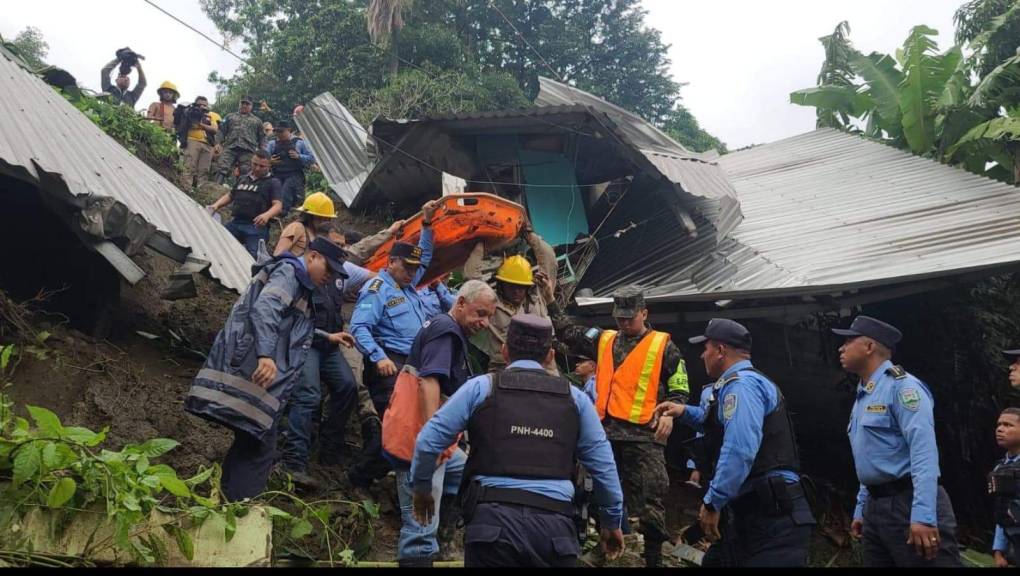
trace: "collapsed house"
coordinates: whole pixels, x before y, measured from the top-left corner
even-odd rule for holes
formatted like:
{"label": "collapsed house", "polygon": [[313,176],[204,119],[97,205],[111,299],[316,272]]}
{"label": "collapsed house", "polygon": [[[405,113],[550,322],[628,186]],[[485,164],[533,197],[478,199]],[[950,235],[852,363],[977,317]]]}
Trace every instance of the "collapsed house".
{"label": "collapsed house", "polygon": [[62,291],[54,296],[56,307],[72,318],[76,326],[90,330],[117,301],[122,280],[135,285],[146,273],[133,259],[147,249],[181,264],[161,293],[166,300],[194,296],[193,274],[203,272],[227,288],[241,293],[249,283],[252,258],[203,207],[111,138],[46,82],[22,67],[15,56],[0,49],[0,115],[5,121],[0,133],[0,195],[4,206],[0,213],[0,241],[6,246],[0,288],[16,298],[30,298],[43,289]]}
{"label": "collapsed house", "polygon": [[[1020,192],[1015,188],[851,134],[824,129],[722,156],[690,152],[639,117],[584,92],[543,77],[534,108],[406,120],[376,119],[367,131],[328,93],[316,98],[297,119],[334,191],[352,211],[388,210],[397,215],[413,212],[426,199],[455,189],[494,193],[525,205],[535,230],[555,247],[560,260],[559,282],[565,300],[587,323],[608,325],[612,290],[629,283],[644,286],[653,323],[683,344],[712,317],[731,317],[746,323],[755,335],[755,363],[780,383],[794,410],[806,469],[822,474],[849,495],[857,491],[845,429],[855,386],[838,367],[839,342],[827,329],[848,322],[850,314],[870,311],[899,324],[906,334],[897,358],[935,389],[944,474],[959,515],[979,522],[986,507],[980,485],[995,456],[991,438],[953,433],[953,424],[991,431],[1006,377],[984,376],[985,400],[967,397],[980,388],[968,370],[975,366],[952,336],[933,332],[945,318],[926,316],[942,305],[932,294],[1020,268]],[[695,349],[685,351],[694,384],[707,383]],[[946,357],[932,362],[933,349]],[[984,375],[1003,368],[989,365]]]}

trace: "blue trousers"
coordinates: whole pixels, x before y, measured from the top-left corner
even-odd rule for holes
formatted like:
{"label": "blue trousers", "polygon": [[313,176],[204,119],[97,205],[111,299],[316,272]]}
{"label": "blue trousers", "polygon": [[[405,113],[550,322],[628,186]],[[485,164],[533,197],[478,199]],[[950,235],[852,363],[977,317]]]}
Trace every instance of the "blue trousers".
{"label": "blue trousers", "polygon": [[232,502],[254,497],[265,491],[274,459],[278,428],[275,424],[266,434],[262,441],[246,433],[234,431],[234,440],[227,453],[222,466],[221,488],[226,499]]}
{"label": "blue trousers", "polygon": [[947,493],[943,487],[939,485],[936,500],[936,517],[940,540],[938,552],[934,560],[926,560],[917,553],[912,545],[907,544],[913,496],[913,490],[907,490],[894,495],[881,497],[869,495],[863,511],[864,530],[863,535],[864,567],[957,567],[961,566],[955,533],[956,523],[954,512]]}
{"label": "blue trousers", "polygon": [[489,502],[478,504],[473,514],[471,522],[465,527],[464,545],[465,553],[465,567],[575,567],[580,551],[573,519],[565,515],[521,505]]}
{"label": "blue trousers", "polygon": [[259,227],[250,221],[241,220],[234,218],[224,226],[238,241],[242,243],[253,258],[257,258],[258,243],[260,239],[268,243],[269,237],[269,227]]}
{"label": "blue trousers", "polygon": [[302,205],[305,197],[305,177],[304,172],[293,172],[282,174],[274,174],[281,181],[282,189],[283,215],[289,213],[291,209]]}
{"label": "blue trousers", "polygon": [[357,384],[352,370],[337,347],[332,345],[327,351],[313,346],[307,355],[302,374],[290,396],[286,423],[283,429],[284,438],[282,460],[286,469],[294,471],[305,471],[313,442],[313,428],[321,413],[320,407],[323,387],[328,393],[326,416],[319,430],[321,452],[337,454],[343,446],[344,433],[347,421],[357,400]]}
{"label": "blue trousers", "polygon": [[[702,567],[736,566],[741,567],[806,567],[808,562],[811,534],[815,521],[805,497],[801,496],[793,501],[793,512],[781,515],[765,515],[755,511],[731,514],[728,519],[732,521],[729,527],[720,526],[723,538],[712,545],[706,553]],[[724,510],[725,515],[731,510]]]}
{"label": "blue trousers", "polygon": [[413,485],[409,469],[396,467],[396,484],[401,511],[401,526],[397,549],[397,560],[426,559],[434,556],[440,551],[436,536],[440,520],[439,511],[443,495],[455,496],[458,492],[467,458],[463,450],[457,449],[450,459],[436,469],[432,482],[432,495],[435,507],[435,512],[426,527],[418,524],[413,515]]}

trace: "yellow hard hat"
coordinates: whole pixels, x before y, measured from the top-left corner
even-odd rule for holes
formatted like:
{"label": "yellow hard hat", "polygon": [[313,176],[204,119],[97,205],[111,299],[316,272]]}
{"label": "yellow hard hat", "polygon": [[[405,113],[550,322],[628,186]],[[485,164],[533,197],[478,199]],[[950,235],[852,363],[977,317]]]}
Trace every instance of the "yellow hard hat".
{"label": "yellow hard hat", "polygon": [[170,90],[174,92],[179,95],[180,93],[175,84],[169,81],[164,81],[160,86],[157,91],[162,90]]}
{"label": "yellow hard hat", "polygon": [[495,277],[496,280],[517,285],[530,286],[534,285],[532,272],[530,263],[524,256],[516,255],[505,259],[497,271]]}
{"label": "yellow hard hat", "polygon": [[333,201],[323,192],[317,192],[310,195],[304,200],[303,205],[297,210],[312,215],[327,218],[335,218],[336,214]]}

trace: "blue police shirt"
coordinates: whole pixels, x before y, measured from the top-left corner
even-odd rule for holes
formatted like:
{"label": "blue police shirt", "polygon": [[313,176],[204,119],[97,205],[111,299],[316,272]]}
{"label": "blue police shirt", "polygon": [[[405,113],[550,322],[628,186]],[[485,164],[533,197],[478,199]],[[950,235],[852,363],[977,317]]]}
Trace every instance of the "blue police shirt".
{"label": "blue police shirt", "polygon": [[[1008,552],[1009,542],[1004,529],[1001,525],[996,524],[994,533],[994,537],[992,550],[1004,553]],[[1020,454],[1012,457],[1007,453],[1002,464],[1011,464],[1020,461]]]}
{"label": "blue police shirt", "polygon": [[[491,391],[491,380],[489,374],[470,379],[445,402],[418,434],[411,470],[416,492],[426,492],[430,490],[437,459],[442,451],[452,444],[459,433],[467,429],[470,418],[486,399]],[[623,496],[612,451],[594,407],[583,391],[571,386],[571,393],[580,417],[580,429],[576,454],[594,480],[595,498],[599,505],[602,526],[611,530],[621,527],[623,508]],[[561,501],[572,501],[574,494],[574,484],[569,480],[529,479],[480,475],[476,477],[483,486],[526,490]],[[545,371],[537,361],[519,360],[510,364],[509,367]]]}
{"label": "blue police shirt", "polygon": [[[719,421],[723,424],[724,431],[723,442],[713,479],[704,498],[705,504],[711,504],[718,510],[735,498],[749,492],[752,488],[751,484],[746,482],[762,440],[764,418],[778,407],[779,397],[776,386],[757,372],[749,371],[753,364],[748,360],[742,360],[729,368],[714,385],[702,391],[701,406],[686,406],[680,422],[700,432],[706,420],[708,405],[714,393],[719,399],[717,408]],[[799,482],[799,474],[788,470],[774,470],[766,472],[766,476],[781,476],[789,483]]]}
{"label": "blue police shirt", "polygon": [[868,495],[866,486],[883,484],[908,476],[912,476],[914,489],[910,522],[936,526],[937,481],[940,476],[933,413],[934,401],[927,387],[914,376],[906,373],[901,377],[894,376],[892,362],[886,360],[869,379],[858,386],[856,400],[852,409],[848,431],[857,474],[860,484],[854,518],[861,518]]}
{"label": "blue police shirt", "polygon": [[435,289],[427,286],[418,290],[424,304],[429,319],[439,314],[448,312],[452,308],[456,301],[456,291],[450,289],[444,284],[440,282]]}
{"label": "blue police shirt", "polygon": [[376,278],[362,286],[350,323],[351,331],[359,350],[373,362],[378,362],[386,358],[385,349],[406,356],[410,351],[412,342],[424,323],[429,317],[418,292],[415,287],[423,277],[432,257],[433,245],[433,232],[431,226],[423,229],[418,245],[421,249],[421,265],[409,285],[400,288],[386,270],[379,272]]}

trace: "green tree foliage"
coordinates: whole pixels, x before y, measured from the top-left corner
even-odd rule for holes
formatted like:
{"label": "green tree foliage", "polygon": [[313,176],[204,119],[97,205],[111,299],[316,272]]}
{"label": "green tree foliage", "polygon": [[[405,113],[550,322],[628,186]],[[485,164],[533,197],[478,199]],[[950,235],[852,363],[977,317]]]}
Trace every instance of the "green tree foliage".
{"label": "green tree foliage", "polygon": [[[694,149],[715,147],[716,139],[702,130],[680,103],[680,85],[670,78],[667,48],[657,31],[648,28],[638,0],[419,0],[413,3],[395,0],[379,3],[400,9],[400,36],[387,36],[387,49],[373,43],[368,31],[367,1],[310,2],[295,0],[201,0],[204,10],[227,38],[242,40],[252,67],[232,78],[211,77],[221,88],[216,108],[231,112],[242,90],[270,101],[276,108],[288,108],[327,90],[350,105],[358,119],[371,118],[374,113],[421,115],[457,111],[483,111],[523,105],[537,94],[539,74],[559,78],[641,115]],[[434,92],[409,97],[408,90],[417,86]],[[391,74],[391,58],[395,53],[401,65],[398,74]],[[380,19],[393,11],[380,10]],[[438,78],[451,85],[441,88]],[[434,77],[425,82],[423,74]]]}
{"label": "green tree foliage", "polygon": [[955,38],[958,45],[970,43],[976,50],[979,61],[978,71],[981,76],[985,76],[1008,59],[1016,55],[1020,40],[1020,0],[970,0],[961,6],[954,15],[956,30]]}
{"label": "green tree foliage", "polygon": [[841,24],[832,35],[821,39],[828,55],[817,86],[793,92],[790,97],[792,103],[815,107],[818,112],[818,125],[858,132],[885,141],[914,153],[961,165],[973,172],[1010,182],[1017,182],[1016,150],[1020,139],[1020,55],[1006,59],[986,74],[978,76],[982,51],[977,49],[966,59],[959,45],[940,53],[934,38],[938,32],[926,26],[915,26],[895,57],[875,52],[865,56],[853,49],[843,32],[850,30]]}
{"label": "green tree foliage", "polygon": [[49,47],[40,30],[34,27],[27,27],[18,33],[10,43],[21,58],[34,69],[42,68],[46,66],[45,59],[48,55]]}

